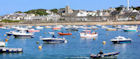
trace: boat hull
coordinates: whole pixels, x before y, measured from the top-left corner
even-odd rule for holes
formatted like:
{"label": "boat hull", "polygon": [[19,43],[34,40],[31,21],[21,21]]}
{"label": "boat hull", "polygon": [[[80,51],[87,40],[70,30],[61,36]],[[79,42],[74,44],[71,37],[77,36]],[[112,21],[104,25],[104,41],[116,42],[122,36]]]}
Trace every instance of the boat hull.
{"label": "boat hull", "polygon": [[14,34],[7,34],[7,36],[12,36]]}
{"label": "boat hull", "polygon": [[33,36],[31,35],[12,35],[16,38],[33,38]]}
{"label": "boat hull", "polygon": [[123,30],[126,32],[137,32],[137,30]]}
{"label": "boat hull", "polygon": [[43,40],[43,42],[52,44],[59,43],[66,43],[66,40]]}
{"label": "boat hull", "polygon": [[131,43],[131,40],[126,40],[124,41],[111,41],[115,44],[116,44],[119,43],[117,44],[126,43]]}

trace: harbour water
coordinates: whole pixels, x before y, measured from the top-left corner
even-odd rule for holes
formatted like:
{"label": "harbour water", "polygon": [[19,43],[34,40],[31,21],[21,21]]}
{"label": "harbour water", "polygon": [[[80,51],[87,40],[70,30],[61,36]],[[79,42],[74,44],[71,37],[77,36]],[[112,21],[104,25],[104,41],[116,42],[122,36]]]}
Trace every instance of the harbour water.
{"label": "harbour water", "polygon": [[[90,59],[90,55],[91,53],[96,54],[101,50],[103,50],[104,53],[112,52],[116,52],[116,51],[120,52],[120,53],[117,58],[118,59],[139,59],[140,57],[139,55],[140,51],[140,45],[139,47],[140,41],[140,37],[138,36],[140,33],[139,31],[137,32],[125,32],[122,30],[121,29],[117,31],[107,31],[99,26],[96,26],[100,29],[96,30],[95,31],[99,34],[95,41],[93,38],[89,39],[86,39],[80,38],[80,34],[79,33],[84,29],[77,29],[80,31],[68,31],[63,28],[60,30],[56,31],[49,28],[45,28],[41,30],[40,31],[40,32],[34,34],[34,38],[28,39],[16,39],[12,36],[10,37],[8,41],[8,45],[5,47],[12,48],[23,48],[23,53],[5,53],[0,54],[0,58],[5,59]],[[42,43],[44,42],[40,40],[40,36],[45,37],[49,37],[53,36],[48,33],[49,32],[55,32],[55,36],[58,37],[63,37],[67,39],[68,41],[67,43],[55,44],[48,44]],[[123,44],[113,44],[110,40],[115,37],[117,37],[118,36],[122,36],[133,39],[131,43]],[[5,37],[6,39],[7,37],[3,35],[14,29],[10,29],[6,30],[0,29],[0,40],[3,41],[4,41]],[[62,32],[68,32],[72,33],[72,35],[64,36],[60,36],[56,33],[64,31]],[[38,48],[39,45],[42,45],[42,49],[41,50],[39,49]],[[101,43],[104,41],[106,41],[106,44],[104,45]],[[108,27],[113,27],[109,25],[108,25]],[[39,44],[35,43],[38,42],[39,42]],[[95,30],[91,30],[93,31]]]}

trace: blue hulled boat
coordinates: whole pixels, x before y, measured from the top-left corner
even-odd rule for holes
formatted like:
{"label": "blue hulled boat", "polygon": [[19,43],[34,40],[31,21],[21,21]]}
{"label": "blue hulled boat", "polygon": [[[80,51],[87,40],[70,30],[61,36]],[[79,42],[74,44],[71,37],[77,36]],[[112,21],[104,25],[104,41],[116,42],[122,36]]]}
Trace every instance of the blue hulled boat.
{"label": "blue hulled boat", "polygon": [[111,42],[115,43],[113,44],[118,43],[131,43],[132,40],[130,38],[126,38],[121,36],[117,36],[119,37],[115,37],[114,39],[111,39]]}

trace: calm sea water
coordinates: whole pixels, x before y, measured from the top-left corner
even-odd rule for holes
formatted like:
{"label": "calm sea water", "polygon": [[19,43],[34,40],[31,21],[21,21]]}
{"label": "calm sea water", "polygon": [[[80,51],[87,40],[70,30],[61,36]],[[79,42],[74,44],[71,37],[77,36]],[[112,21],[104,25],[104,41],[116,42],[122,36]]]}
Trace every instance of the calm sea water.
{"label": "calm sea water", "polygon": [[[79,32],[80,32],[84,29],[79,29],[79,31],[71,31],[72,35],[68,36],[60,36],[56,33],[63,31],[63,32],[67,32],[63,27],[63,29],[59,31],[55,31],[51,29],[45,29],[41,30],[41,32],[33,34],[36,36],[34,38],[30,39],[15,39],[14,37],[10,37],[10,38],[8,42],[8,46],[6,47],[17,48],[23,48],[23,53],[17,54],[16,53],[12,54],[0,54],[0,59],[90,59],[89,55],[92,54],[90,53],[96,54],[101,50],[105,51],[103,52],[105,53],[119,51],[120,53],[117,59],[140,59],[140,37],[138,36],[140,33],[140,32],[124,32],[123,30],[113,31],[107,31],[104,29],[100,29],[102,28],[98,26],[99,29],[95,31],[99,33],[99,34],[98,38],[96,40],[90,39],[84,39],[80,38]],[[43,41],[40,40],[40,36],[45,37],[51,37],[51,35],[47,33],[50,32],[55,32],[55,36],[60,37],[65,37],[68,41],[67,43],[57,44],[44,44]],[[124,44],[111,44],[113,43],[109,40],[117,36],[121,36],[120,35],[125,37],[130,38],[133,40],[132,43]],[[5,39],[7,37],[3,35],[5,34],[5,33],[10,31],[13,29],[5,30],[0,29],[0,37],[1,41]],[[40,50],[39,51],[38,46],[41,45],[43,46],[42,50]],[[104,45],[103,46],[102,41],[106,41],[106,45]],[[36,44],[37,41],[39,41],[39,44]],[[113,26],[109,26],[107,27],[111,27]]]}

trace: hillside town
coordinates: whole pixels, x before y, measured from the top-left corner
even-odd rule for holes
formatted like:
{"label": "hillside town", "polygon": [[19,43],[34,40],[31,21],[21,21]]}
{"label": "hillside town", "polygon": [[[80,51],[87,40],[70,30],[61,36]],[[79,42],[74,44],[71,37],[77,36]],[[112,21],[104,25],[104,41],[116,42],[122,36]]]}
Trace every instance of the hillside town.
{"label": "hillside town", "polygon": [[2,21],[3,20],[13,20],[11,21],[19,20],[23,20],[25,24],[26,23],[42,22],[85,22],[92,21],[96,22],[105,21],[135,21],[140,20],[140,10],[138,10],[131,8],[121,7],[123,8],[118,11],[116,8],[110,8],[106,10],[97,10],[93,11],[81,10],[74,10],[69,7],[71,6],[67,6],[64,8],[58,9],[56,13],[55,13],[50,10],[46,10],[47,15],[38,15],[31,13],[24,13],[20,12],[22,13],[16,12],[11,14],[3,15],[5,16],[0,16],[0,20]]}

